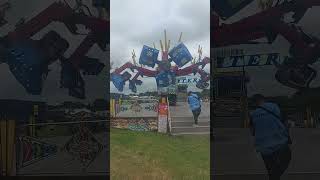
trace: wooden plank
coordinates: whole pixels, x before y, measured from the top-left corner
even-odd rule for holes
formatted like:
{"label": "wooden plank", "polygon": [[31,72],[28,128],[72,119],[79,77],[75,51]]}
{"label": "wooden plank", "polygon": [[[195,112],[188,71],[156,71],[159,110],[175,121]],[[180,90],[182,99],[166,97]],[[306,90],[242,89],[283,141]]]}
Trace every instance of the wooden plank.
{"label": "wooden plank", "polygon": [[16,170],[15,155],[16,155],[15,150],[15,120],[7,120],[7,156],[7,175],[12,176],[13,176],[16,174]]}
{"label": "wooden plank", "polygon": [[3,119],[1,119],[0,122],[0,136],[1,134],[0,141],[0,152],[1,150],[0,158],[1,156],[0,160],[1,162],[0,161],[1,174],[4,176],[6,176],[7,168],[7,147],[7,137],[6,139],[7,133],[7,125],[5,120]]}
{"label": "wooden plank", "polygon": [[15,155],[16,157],[15,150],[15,120],[11,120],[1,119],[0,122],[0,136],[1,134],[0,141],[0,160],[1,174],[4,176],[13,176],[16,174],[16,170]]}

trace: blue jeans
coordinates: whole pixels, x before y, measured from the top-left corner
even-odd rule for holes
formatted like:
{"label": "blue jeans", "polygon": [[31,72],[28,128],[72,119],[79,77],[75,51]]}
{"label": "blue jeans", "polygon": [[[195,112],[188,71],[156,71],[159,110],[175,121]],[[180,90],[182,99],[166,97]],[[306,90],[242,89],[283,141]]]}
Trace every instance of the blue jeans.
{"label": "blue jeans", "polygon": [[291,150],[289,146],[288,145],[284,145],[282,148],[275,152],[269,155],[262,155],[263,160],[268,172],[269,178],[269,180],[280,180],[281,175],[283,174],[288,167],[291,160]]}
{"label": "blue jeans", "polygon": [[197,108],[199,109],[192,110],[193,115],[195,123],[196,124],[198,124],[198,118],[201,112],[201,108]]}

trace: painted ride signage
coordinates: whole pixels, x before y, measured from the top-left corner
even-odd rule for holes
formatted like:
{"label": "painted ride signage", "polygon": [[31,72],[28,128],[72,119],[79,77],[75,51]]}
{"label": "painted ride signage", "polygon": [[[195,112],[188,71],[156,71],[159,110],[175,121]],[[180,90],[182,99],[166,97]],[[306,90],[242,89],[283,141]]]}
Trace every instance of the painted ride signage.
{"label": "painted ride signage", "polygon": [[279,56],[281,55],[277,53],[273,53],[269,54],[263,54],[247,55],[237,56],[221,57],[217,57],[216,60],[216,68],[230,68],[234,67],[251,66],[263,66],[280,64],[285,61],[288,57],[287,56],[283,57]]}
{"label": "painted ride signage", "polygon": [[200,79],[196,77],[184,76],[176,78],[176,83],[179,84],[196,84]]}
{"label": "painted ride signage", "polygon": [[158,119],[158,132],[162,133],[166,133],[167,131],[168,115],[168,105],[166,101],[164,100],[162,100],[160,104],[159,102],[159,109],[158,107],[159,112]]}

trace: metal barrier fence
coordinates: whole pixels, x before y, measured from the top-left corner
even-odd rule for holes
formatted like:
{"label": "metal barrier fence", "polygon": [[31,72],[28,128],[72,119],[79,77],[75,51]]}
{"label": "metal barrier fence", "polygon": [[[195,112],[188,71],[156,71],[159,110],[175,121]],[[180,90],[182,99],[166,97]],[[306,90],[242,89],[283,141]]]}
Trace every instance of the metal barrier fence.
{"label": "metal barrier fence", "polygon": [[320,111],[314,111],[312,112],[312,116],[314,123],[314,127],[316,128],[320,128]]}
{"label": "metal barrier fence", "polygon": [[291,122],[291,126],[298,127],[305,127],[305,112],[291,110],[291,111],[284,112],[287,113],[287,117],[290,124]]}
{"label": "metal barrier fence", "polygon": [[[107,175],[109,172],[109,167],[108,158],[109,150],[108,143],[109,121],[104,119],[102,120],[89,120],[84,121],[53,122],[49,123],[19,124],[8,126],[7,125],[6,136],[1,136],[2,139],[8,139],[6,141],[2,140],[2,146],[7,146],[2,149],[1,153],[11,154],[11,156],[5,155],[3,154],[1,157],[7,157],[6,161],[2,158],[1,162],[5,164],[9,169],[4,168],[5,172],[4,175],[36,175],[40,174],[53,175],[77,175],[81,174],[86,175],[95,175],[102,174]],[[1,122],[2,123],[9,122],[2,120]],[[11,135],[7,134],[12,131]]]}

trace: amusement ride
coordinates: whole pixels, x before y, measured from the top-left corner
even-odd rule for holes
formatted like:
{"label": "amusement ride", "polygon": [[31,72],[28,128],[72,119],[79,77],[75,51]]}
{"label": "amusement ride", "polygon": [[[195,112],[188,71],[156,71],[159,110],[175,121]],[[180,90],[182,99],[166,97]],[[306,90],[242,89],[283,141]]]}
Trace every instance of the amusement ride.
{"label": "amusement ride", "polygon": [[142,85],[143,81],[138,77],[154,77],[156,81],[159,95],[168,96],[171,104],[175,104],[177,87],[176,77],[183,76],[194,75],[199,74],[201,79],[196,82],[196,87],[200,89],[205,89],[209,87],[210,74],[203,69],[210,63],[210,58],[206,57],[202,58],[202,47],[199,46],[198,52],[199,54],[198,58],[192,56],[185,44],[181,41],[182,37],[182,33],[180,33],[179,39],[176,45],[172,49],[171,47],[170,40],[167,40],[167,34],[165,29],[164,32],[164,43],[160,39],[161,57],[160,61],[158,58],[160,52],[153,42],[153,47],[145,45],[143,47],[139,59],[138,64],[135,59],[136,56],[134,50],[132,53],[132,62],[128,62],[113,71],[110,79],[118,91],[122,92],[127,81],[129,83],[129,88],[133,93],[137,92],[137,86]]}

